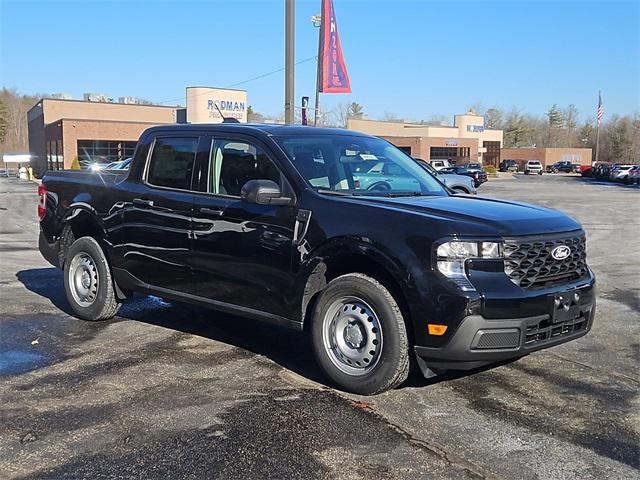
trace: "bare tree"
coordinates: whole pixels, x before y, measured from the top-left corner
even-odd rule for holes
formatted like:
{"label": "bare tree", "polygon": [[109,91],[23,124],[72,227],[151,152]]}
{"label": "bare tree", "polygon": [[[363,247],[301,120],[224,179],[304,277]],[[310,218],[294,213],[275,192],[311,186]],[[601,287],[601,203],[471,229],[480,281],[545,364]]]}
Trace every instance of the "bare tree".
{"label": "bare tree", "polygon": [[385,111],[382,117],[382,120],[385,121],[394,121],[396,122],[401,120],[396,114],[390,111]]}
{"label": "bare tree", "polygon": [[27,112],[36,102],[40,98],[46,97],[46,95],[23,95],[14,89],[3,88],[0,92],[0,101],[2,104],[0,123],[3,127],[4,133],[0,147],[1,153],[14,152],[28,152],[28,137]]}
{"label": "bare tree", "polygon": [[563,111],[564,117],[564,125],[566,132],[566,147],[573,147],[576,142],[576,132],[578,115],[579,113],[575,105],[571,104]]}
{"label": "bare tree", "polygon": [[497,107],[493,107],[489,109],[484,113],[484,119],[485,127],[489,129],[503,129],[503,116],[501,111]]}

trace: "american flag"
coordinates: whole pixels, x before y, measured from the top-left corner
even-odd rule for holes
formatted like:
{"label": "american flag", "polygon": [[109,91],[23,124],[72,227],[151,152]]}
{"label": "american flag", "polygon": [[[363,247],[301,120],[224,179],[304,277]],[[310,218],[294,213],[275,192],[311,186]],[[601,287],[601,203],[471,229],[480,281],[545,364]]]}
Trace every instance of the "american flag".
{"label": "american flag", "polygon": [[604,113],[604,104],[603,106],[601,95],[599,91],[599,98],[597,112],[597,125],[599,126],[601,125],[601,121]]}

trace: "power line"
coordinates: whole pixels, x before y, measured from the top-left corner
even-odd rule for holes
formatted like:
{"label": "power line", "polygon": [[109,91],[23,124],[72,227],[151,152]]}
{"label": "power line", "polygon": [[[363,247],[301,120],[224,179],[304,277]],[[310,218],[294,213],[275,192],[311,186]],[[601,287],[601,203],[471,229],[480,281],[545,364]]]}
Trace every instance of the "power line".
{"label": "power line", "polygon": [[[245,80],[229,85],[223,88],[232,88],[244,84],[273,75],[280,72],[284,71],[285,67],[283,67],[276,70]],[[313,56],[299,61],[295,63],[296,66],[301,64],[306,63],[312,60],[317,60],[317,56]],[[171,99],[156,103],[158,104],[164,104],[177,101],[182,99],[185,97],[178,97],[180,98]],[[203,92],[195,96],[205,95],[209,92]]]}

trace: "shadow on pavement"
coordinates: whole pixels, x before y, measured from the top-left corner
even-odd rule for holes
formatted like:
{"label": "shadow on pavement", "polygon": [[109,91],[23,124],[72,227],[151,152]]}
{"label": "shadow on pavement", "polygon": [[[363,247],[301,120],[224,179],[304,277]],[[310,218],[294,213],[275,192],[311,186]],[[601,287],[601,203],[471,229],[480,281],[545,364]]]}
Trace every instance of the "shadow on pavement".
{"label": "shadow on pavement", "polygon": [[[303,333],[263,323],[257,321],[191,305],[165,301],[156,296],[137,295],[123,304],[114,320],[133,320],[163,327],[176,331],[207,338],[234,346],[268,358],[280,365],[306,378],[323,384],[328,382],[316,366],[308,336]],[[51,301],[53,305],[69,315],[75,316],[66,298],[61,271],[52,267],[18,271],[16,278],[30,291]]]}
{"label": "shadow on pavement", "polygon": [[[332,384],[320,371],[313,357],[311,342],[308,334],[268,324],[255,320],[223,313],[193,305],[164,300],[158,297],[137,294],[123,304],[114,320],[134,320],[166,328],[176,331],[206,338],[234,346],[268,358],[283,367],[312,381],[327,385]],[[16,278],[30,291],[51,301],[52,304],[70,316],[74,316],[65,294],[61,270],[52,267],[18,271]],[[508,362],[467,371],[447,371],[436,377],[425,379],[417,367],[413,369],[408,379],[400,388],[411,387],[424,387],[472,375],[501,365]]]}
{"label": "shadow on pavement", "polygon": [[565,178],[572,178],[586,184],[616,188],[640,189],[640,183],[636,183],[632,184],[620,181],[616,181],[605,179],[600,179],[587,176],[565,175]]}
{"label": "shadow on pavement", "polygon": [[47,268],[39,268],[20,271],[16,273],[16,277],[27,289],[40,296],[48,299],[56,307],[69,315],[73,315],[72,309],[67,300],[64,288],[63,277],[63,271],[52,267]]}

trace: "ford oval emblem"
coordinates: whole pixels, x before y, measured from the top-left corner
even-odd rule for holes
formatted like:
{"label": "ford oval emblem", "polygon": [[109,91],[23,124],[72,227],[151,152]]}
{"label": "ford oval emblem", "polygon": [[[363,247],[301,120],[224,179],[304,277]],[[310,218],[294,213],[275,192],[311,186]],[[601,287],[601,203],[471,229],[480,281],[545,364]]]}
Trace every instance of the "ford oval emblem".
{"label": "ford oval emblem", "polygon": [[571,253],[571,248],[565,245],[561,245],[556,247],[551,251],[551,256],[556,260],[563,260],[567,258]]}

